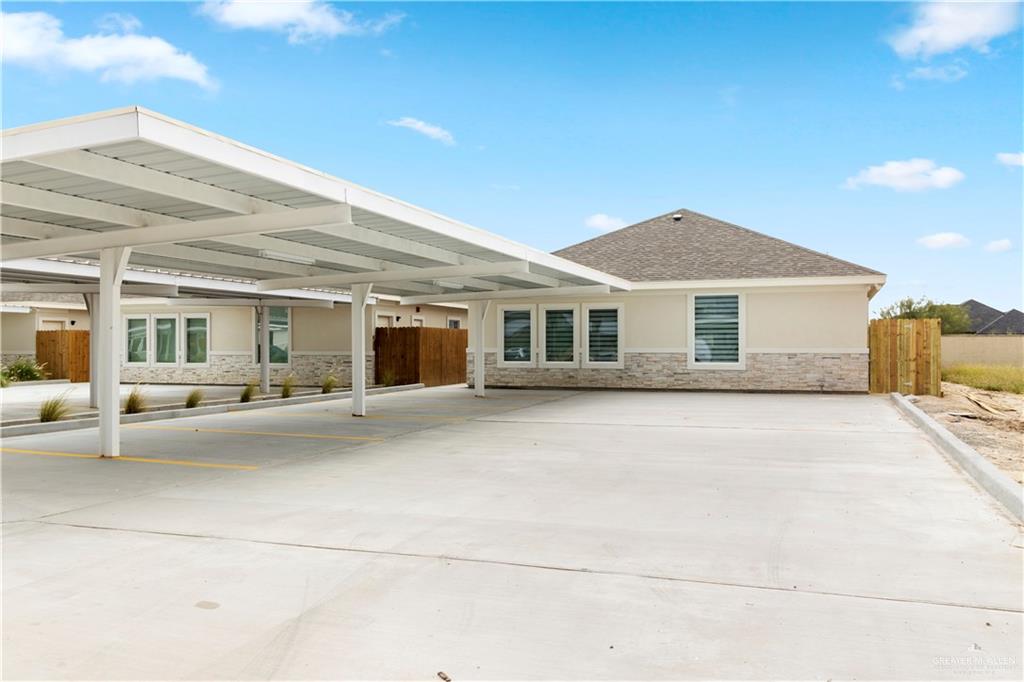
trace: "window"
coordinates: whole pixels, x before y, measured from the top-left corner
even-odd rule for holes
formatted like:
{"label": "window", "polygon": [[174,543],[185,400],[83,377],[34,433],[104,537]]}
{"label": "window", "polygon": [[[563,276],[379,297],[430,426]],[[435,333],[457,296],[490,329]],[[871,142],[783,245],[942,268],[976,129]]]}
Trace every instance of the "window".
{"label": "window", "polygon": [[741,296],[734,294],[694,295],[691,319],[691,366],[711,368],[743,368],[741,321],[743,308]]}
{"label": "window", "polygon": [[461,320],[456,318],[447,318],[447,329],[461,329]]}
{"label": "window", "polygon": [[412,316],[411,321],[411,327],[423,327],[425,326],[424,322],[424,318],[419,316]]}
{"label": "window", "polygon": [[125,347],[124,354],[126,364],[148,364],[148,316],[133,316],[125,318]]}
{"label": "window", "polygon": [[390,315],[381,314],[377,314],[375,326],[378,327],[394,327],[394,316]]}
{"label": "window", "polygon": [[208,363],[209,345],[209,315],[184,315],[185,339],[185,364],[204,364]]}
{"label": "window", "polygon": [[574,305],[558,304],[545,304],[540,306],[540,361],[542,366],[553,367],[577,367],[578,329],[578,307]]}
{"label": "window", "polygon": [[171,316],[154,316],[153,320],[155,343],[155,357],[154,362],[160,364],[177,364],[178,356],[178,339],[177,335],[178,325],[177,315]]}
{"label": "window", "polygon": [[534,326],[534,305],[512,305],[510,306],[499,306],[498,311],[499,331],[498,329],[499,349],[498,364],[509,366],[533,366]]}
{"label": "window", "polygon": [[[270,341],[269,360],[270,364],[288,364],[289,360],[290,334],[289,324],[290,320],[290,307],[268,307],[269,337]],[[261,351],[261,341],[259,323],[259,313],[257,313],[256,340],[256,363],[260,363]]]}
{"label": "window", "polygon": [[623,367],[623,348],[622,344],[623,310],[622,304],[586,304],[585,309],[584,344],[584,367]]}

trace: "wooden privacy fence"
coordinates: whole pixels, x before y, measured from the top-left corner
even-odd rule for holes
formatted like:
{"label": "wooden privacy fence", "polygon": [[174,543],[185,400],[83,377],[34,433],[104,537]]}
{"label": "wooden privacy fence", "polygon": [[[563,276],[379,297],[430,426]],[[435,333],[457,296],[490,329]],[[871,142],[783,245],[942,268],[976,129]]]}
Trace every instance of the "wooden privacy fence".
{"label": "wooden privacy fence", "polygon": [[941,395],[941,324],[939,319],[881,319],[871,321],[869,325],[869,388],[872,393],[898,392],[903,394],[926,395]]}
{"label": "wooden privacy fence", "polygon": [[466,351],[468,343],[468,330],[424,327],[412,327],[394,328],[380,327],[375,330],[374,343],[375,384],[402,384],[421,383],[432,386],[460,383],[466,381]]}
{"label": "wooden privacy fence", "polygon": [[36,362],[45,364],[44,370],[50,379],[68,379],[72,382],[83,382],[89,380],[90,332],[85,330],[36,331]]}

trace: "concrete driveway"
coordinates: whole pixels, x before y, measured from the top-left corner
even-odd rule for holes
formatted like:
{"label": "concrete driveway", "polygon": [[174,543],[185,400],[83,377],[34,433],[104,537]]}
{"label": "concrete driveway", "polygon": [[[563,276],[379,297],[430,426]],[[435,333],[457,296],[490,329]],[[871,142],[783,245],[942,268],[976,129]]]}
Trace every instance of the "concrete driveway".
{"label": "concrete driveway", "polygon": [[375,679],[547,679],[758,678],[1020,679],[1022,655],[1022,548],[1019,528],[881,397],[617,392],[493,391],[482,401],[463,388],[447,387],[370,398],[371,418],[351,418],[345,401],[151,423],[126,429],[122,451],[136,459],[112,462],[73,456],[93,452],[95,430],[24,437],[3,442],[5,678]]}

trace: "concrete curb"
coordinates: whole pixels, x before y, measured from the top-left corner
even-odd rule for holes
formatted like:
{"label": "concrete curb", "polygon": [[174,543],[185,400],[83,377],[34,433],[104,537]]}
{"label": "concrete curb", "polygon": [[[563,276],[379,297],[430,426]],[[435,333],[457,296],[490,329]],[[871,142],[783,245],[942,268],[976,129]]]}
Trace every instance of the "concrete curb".
{"label": "concrete curb", "polygon": [[47,379],[45,380],[19,381],[12,381],[7,388],[14,388],[20,386],[32,386],[58,384],[69,384],[71,383],[69,379]]}
{"label": "concrete curb", "polygon": [[891,397],[897,408],[930,437],[943,452],[952,459],[982,487],[1007,509],[1019,522],[1024,522],[1024,492],[1019,484],[968,445],[962,441],[899,393],[892,393]]}
{"label": "concrete curb", "polygon": [[[351,398],[351,390],[333,392],[329,394],[319,394],[300,396],[284,399],[268,399],[245,403],[237,403],[203,406],[192,408],[168,409],[121,416],[120,423],[127,424],[241,411],[264,409],[274,407],[324,402]],[[98,417],[89,417],[54,422],[13,425],[0,428],[0,438],[9,438],[19,436],[61,432],[96,427],[98,423]],[[425,384],[412,384],[403,386],[383,387],[367,389],[367,395],[377,395],[414,390],[424,388]]]}

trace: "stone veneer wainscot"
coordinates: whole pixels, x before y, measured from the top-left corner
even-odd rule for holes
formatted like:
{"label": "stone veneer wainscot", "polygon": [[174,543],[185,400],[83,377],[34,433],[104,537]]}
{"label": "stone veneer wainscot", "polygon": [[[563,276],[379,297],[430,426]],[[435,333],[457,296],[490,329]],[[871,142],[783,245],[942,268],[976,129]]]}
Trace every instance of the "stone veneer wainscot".
{"label": "stone veneer wainscot", "polygon": [[[121,370],[121,381],[126,383],[236,385],[259,379],[259,365],[252,361],[250,354],[211,354],[209,365],[196,367],[182,366],[123,366]],[[297,385],[318,386],[328,374],[333,374],[342,386],[351,386],[351,354],[304,354],[300,352],[292,352],[290,366],[271,366],[271,384],[279,384],[290,375],[294,375]],[[373,355],[368,353],[366,360],[367,383],[373,383],[374,371]]]}
{"label": "stone veneer wainscot", "polygon": [[[495,352],[486,352],[485,357],[486,386],[498,387],[611,388],[666,389],[864,393],[868,391],[868,353],[747,353],[745,370],[712,370],[687,368],[687,353],[624,353],[624,368],[544,368],[498,367]],[[467,356],[467,376],[472,387],[474,354],[470,352]]]}

